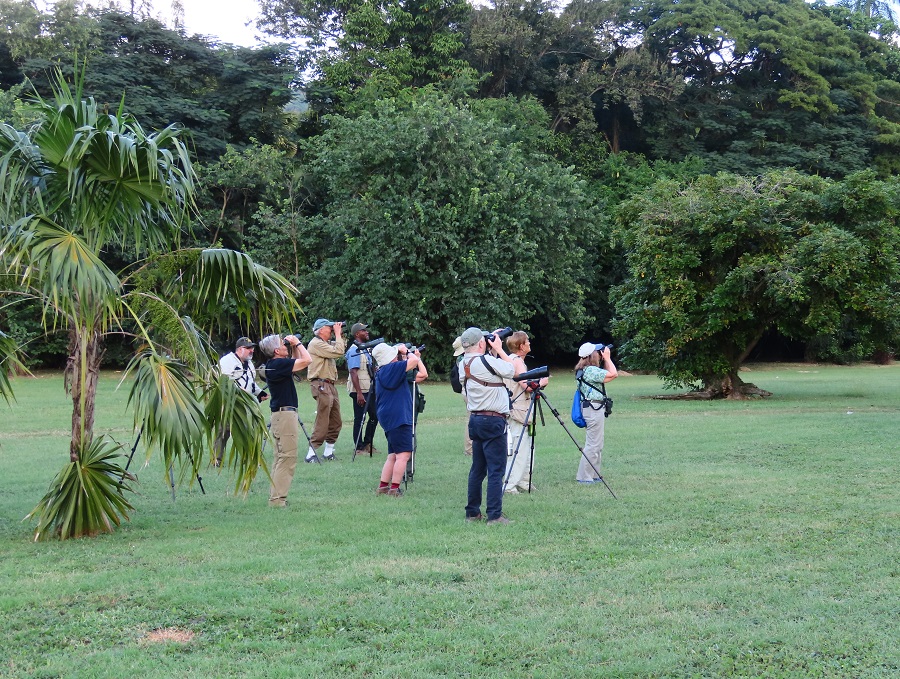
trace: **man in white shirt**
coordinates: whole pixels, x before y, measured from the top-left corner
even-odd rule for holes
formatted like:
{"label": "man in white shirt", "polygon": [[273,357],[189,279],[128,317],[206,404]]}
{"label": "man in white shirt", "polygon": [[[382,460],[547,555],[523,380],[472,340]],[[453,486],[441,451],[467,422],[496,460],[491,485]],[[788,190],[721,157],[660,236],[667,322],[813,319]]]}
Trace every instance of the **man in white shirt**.
{"label": "man in white shirt", "polygon": [[[255,383],[255,370],[252,360],[256,344],[246,337],[242,337],[237,340],[234,351],[223,355],[218,362],[221,374],[229,376],[239,388],[255,397],[260,402],[265,401],[269,396]],[[214,463],[217,468],[221,465],[225,448],[230,435],[230,430],[226,428],[220,431],[214,443],[215,457]]]}

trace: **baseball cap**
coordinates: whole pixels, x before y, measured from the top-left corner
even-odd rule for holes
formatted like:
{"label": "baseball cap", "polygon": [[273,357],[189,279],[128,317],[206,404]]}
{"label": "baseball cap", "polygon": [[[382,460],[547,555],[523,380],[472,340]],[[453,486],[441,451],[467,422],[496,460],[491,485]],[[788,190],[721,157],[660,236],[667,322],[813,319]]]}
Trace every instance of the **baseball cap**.
{"label": "baseball cap", "polygon": [[583,344],[579,347],[578,354],[580,358],[585,358],[589,356],[597,350],[597,344],[588,342]]}
{"label": "baseball cap", "polygon": [[351,336],[353,336],[358,332],[368,329],[369,325],[359,322],[352,325],[350,332]]}
{"label": "baseball cap", "polygon": [[255,347],[257,345],[251,341],[248,337],[240,337],[236,342],[235,347],[236,349],[241,348]]}
{"label": "baseball cap", "polygon": [[470,327],[464,331],[460,337],[461,345],[464,349],[472,347],[478,344],[478,343],[484,336],[483,332],[478,327]]}
{"label": "baseball cap", "polygon": [[454,351],[453,355],[458,356],[464,353],[464,348],[462,347],[461,336],[458,336],[454,341],[452,346]]}
{"label": "baseball cap", "polygon": [[323,327],[328,326],[333,326],[334,322],[329,320],[325,318],[318,318],[313,325],[313,332],[317,331]]}
{"label": "baseball cap", "polygon": [[372,349],[372,355],[374,359],[379,366],[382,366],[393,361],[399,352],[396,347],[383,342]]}

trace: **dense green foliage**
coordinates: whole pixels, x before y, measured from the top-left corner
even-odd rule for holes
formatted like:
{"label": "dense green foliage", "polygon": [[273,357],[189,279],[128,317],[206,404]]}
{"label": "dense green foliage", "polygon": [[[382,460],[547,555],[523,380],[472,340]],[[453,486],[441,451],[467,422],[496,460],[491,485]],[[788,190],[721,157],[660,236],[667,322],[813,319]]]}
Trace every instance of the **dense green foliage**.
{"label": "dense green foliage", "polygon": [[[577,340],[585,318],[585,245],[600,240],[585,183],[547,156],[529,150],[522,142],[531,124],[546,127],[521,116],[518,125],[504,125],[477,106],[460,106],[446,98],[426,91],[402,103],[380,102],[372,111],[353,118],[331,117],[326,132],[310,141],[304,156],[308,186],[316,190],[317,215],[297,220],[285,211],[271,215],[253,230],[258,259],[284,271],[300,256],[298,285],[312,315],[364,317],[390,337],[433,345],[436,357],[448,348],[446,340],[472,324],[521,325],[538,314],[550,322],[559,348]],[[296,252],[282,233],[303,244]],[[533,105],[532,114],[541,117],[540,107]]]}
{"label": "dense green foliage", "polygon": [[[242,49],[166,27],[133,2],[128,9],[97,8],[66,0],[43,12],[32,4],[0,0],[0,118],[23,130],[22,91],[48,92],[47,68],[55,64],[67,72],[86,59],[86,87],[105,111],[115,111],[123,96],[149,130],[179,124],[198,163],[197,220],[190,244],[252,251],[300,286],[309,316],[359,317],[404,340],[427,341],[442,359],[453,335],[465,324],[515,324],[530,329],[546,352],[570,351],[583,339],[633,343],[642,332],[656,334],[625,306],[613,332],[611,290],[639,287],[632,278],[643,224],[628,201],[661,180],[684,186],[704,173],[728,172],[745,185],[786,169],[882,192],[879,182],[900,172],[900,51],[894,19],[881,2],[808,3],[801,0],[687,0],[683,2],[575,0],[560,8],[548,0],[471,5],[463,0],[262,0],[260,30],[293,43]],[[809,357],[854,359],[875,349],[890,357],[899,341],[880,304],[866,305],[834,293],[821,320],[790,328],[755,306],[752,337],[777,331],[804,342]],[[673,354],[684,373],[670,384],[700,384],[754,344],[724,331],[719,347],[708,346],[689,368],[680,349]],[[874,222],[878,242],[892,243],[886,223],[851,210],[821,211],[809,219],[855,235]],[[35,343],[34,319],[14,316],[0,304],[0,321],[24,342]],[[98,254],[114,271],[135,263],[136,251],[111,244]],[[827,295],[813,286],[798,286],[791,297],[800,307],[822,309]],[[870,281],[871,258],[846,263],[846,279]],[[778,209],[778,192],[753,200],[761,215]],[[714,197],[706,200],[723,230],[734,229]],[[671,183],[645,194],[665,202]],[[880,270],[896,270],[891,248]],[[622,238],[611,239],[614,221]]]}
{"label": "dense green foliage", "polygon": [[686,185],[664,180],[624,204],[618,215],[628,260],[629,277],[614,293],[619,316],[613,324],[618,335],[629,338],[623,347],[628,364],[657,372],[674,386],[704,386],[708,391],[738,397],[748,392],[739,375],[740,367],[765,331],[775,326],[786,336],[801,339],[832,338],[828,351],[835,359],[867,356],[879,349],[895,350],[900,326],[900,181],[877,182],[870,173],[852,176],[840,183],[790,172],[775,172],[753,179],[732,175],[704,176]]}

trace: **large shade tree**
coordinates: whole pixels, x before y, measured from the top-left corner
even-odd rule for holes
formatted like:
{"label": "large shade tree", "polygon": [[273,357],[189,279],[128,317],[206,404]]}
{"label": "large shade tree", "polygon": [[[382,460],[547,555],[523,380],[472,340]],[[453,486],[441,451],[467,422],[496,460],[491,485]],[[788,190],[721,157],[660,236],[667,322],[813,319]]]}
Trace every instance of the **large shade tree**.
{"label": "large shade tree", "polygon": [[871,172],[856,174],[841,182],[780,171],[753,178],[727,174],[701,177],[687,184],[664,179],[619,208],[618,221],[627,252],[629,277],[612,293],[618,315],[613,325],[618,336],[627,338],[622,347],[629,365],[657,372],[671,387],[694,387],[701,396],[739,398],[764,392],[742,381],[739,369],[766,331],[777,328],[784,336],[830,344],[831,351],[849,358],[896,350],[900,335],[900,183],[877,181]]}
{"label": "large shade tree", "polygon": [[589,319],[585,308],[594,266],[606,253],[597,211],[582,180],[547,155],[528,150],[546,129],[546,116],[537,103],[509,101],[486,112],[484,102],[457,103],[426,88],[403,101],[383,100],[370,112],[354,118],[331,116],[328,130],[307,145],[301,187],[292,202],[261,211],[254,235],[262,260],[284,273],[297,270],[297,282],[312,312],[367,319],[388,337],[429,344],[429,355],[449,358],[449,338],[469,325],[518,325],[539,317],[548,325],[541,344],[549,349],[572,348]]}
{"label": "large shade tree", "polygon": [[[253,263],[246,255],[226,250],[177,250],[181,228],[193,209],[194,173],[178,127],[148,134],[121,106],[114,114],[102,114],[94,100],[83,97],[83,79],[70,86],[58,74],[52,100],[34,99],[38,121],[22,132],[6,124],[0,126],[0,279],[5,299],[39,300],[46,329],[63,328],[68,332],[69,348],[65,379],[73,404],[69,460],[31,515],[39,519],[35,539],[54,535],[73,537],[113,530],[131,507],[124,494],[129,476],[119,463],[120,446],[106,436],[94,436],[94,404],[104,337],[113,331],[137,334],[143,349],[132,363],[134,378],[129,400],[148,455],[159,449],[167,467],[188,475],[197,471],[216,429],[229,425],[237,442],[227,462],[236,473],[237,488],[246,490],[262,464],[261,450],[265,427],[257,404],[218,374],[202,328],[217,324],[222,307],[233,308],[247,329],[254,317],[279,327],[295,306],[290,284],[277,274]],[[116,273],[103,262],[106,248],[128,248],[143,259],[141,264]],[[0,336],[1,371],[4,375],[16,352],[7,340]],[[11,383],[4,377],[0,391],[9,398]]]}

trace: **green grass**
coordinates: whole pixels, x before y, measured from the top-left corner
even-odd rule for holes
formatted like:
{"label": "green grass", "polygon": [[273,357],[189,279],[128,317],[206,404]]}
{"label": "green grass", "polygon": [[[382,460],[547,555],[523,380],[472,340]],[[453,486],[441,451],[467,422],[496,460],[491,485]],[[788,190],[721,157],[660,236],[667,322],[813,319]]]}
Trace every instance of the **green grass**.
{"label": "green grass", "polygon": [[[663,390],[654,376],[622,377],[608,387],[616,407],[608,423],[602,471],[619,499],[601,487],[574,483],[579,453],[550,412],[538,432],[533,494],[506,498],[503,510],[516,523],[500,528],[463,522],[468,460],[462,453],[462,403],[446,384],[427,384],[416,477],[402,499],[373,495],[383,457],[350,462],[349,401],[344,396],[345,426],[334,465],[299,465],[287,511],[267,508],[268,482],[259,478],[247,500],[231,496],[232,479],[209,468],[203,475],[206,495],[196,485],[179,487],[174,504],[158,459],[141,469],[132,521],[112,535],[75,541],[33,544],[26,516],[66,460],[70,411],[58,374],[14,381],[19,401],[3,413],[0,442],[0,675],[20,677],[635,677],[895,677],[900,675],[900,571],[897,475],[900,425],[900,365],[844,368],[794,364],[756,367],[744,378],[775,393],[771,400],[733,403],[661,401],[647,398]],[[102,378],[97,427],[130,446],[132,435],[122,392],[111,373]],[[570,372],[559,370],[546,393],[567,421],[573,383]],[[194,634],[188,642],[154,642],[148,633],[169,628]],[[312,402],[304,384],[300,390],[304,421],[312,423]]]}

